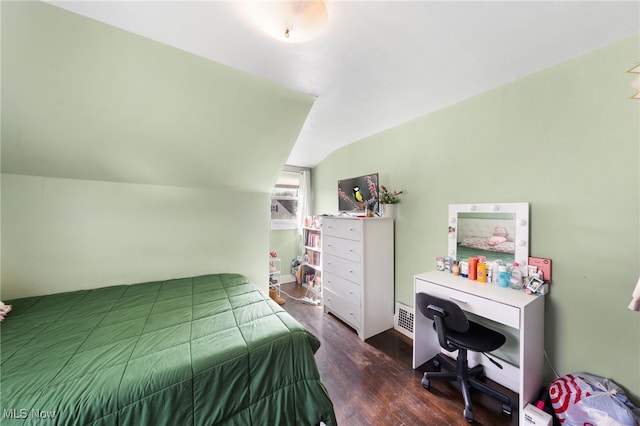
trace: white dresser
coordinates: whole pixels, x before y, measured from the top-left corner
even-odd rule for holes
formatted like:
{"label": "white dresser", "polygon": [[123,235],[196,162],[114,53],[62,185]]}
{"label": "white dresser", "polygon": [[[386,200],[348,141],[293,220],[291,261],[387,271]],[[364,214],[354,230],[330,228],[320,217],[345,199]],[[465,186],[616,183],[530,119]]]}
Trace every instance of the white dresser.
{"label": "white dresser", "polygon": [[394,303],[394,219],[385,218],[324,217],[322,224],[322,263],[324,290],[324,310],[333,314],[355,329],[362,341],[393,327]]}

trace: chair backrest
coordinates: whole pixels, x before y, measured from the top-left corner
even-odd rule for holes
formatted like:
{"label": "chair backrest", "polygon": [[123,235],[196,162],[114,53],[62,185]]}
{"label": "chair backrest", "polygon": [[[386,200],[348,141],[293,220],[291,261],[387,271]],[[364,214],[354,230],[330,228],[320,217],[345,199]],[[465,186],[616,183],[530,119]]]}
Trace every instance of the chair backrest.
{"label": "chair backrest", "polygon": [[469,330],[470,326],[468,319],[460,307],[452,301],[424,293],[417,293],[417,300],[418,308],[421,314],[434,321],[434,325],[441,347],[449,351],[453,351],[460,348],[452,343],[448,340],[449,330],[463,333]]}
{"label": "chair backrest", "polygon": [[417,296],[417,303],[421,314],[434,321],[434,316],[442,316],[445,327],[458,332],[467,332],[470,326],[469,322],[464,312],[458,305],[450,300],[444,299],[425,293],[419,293]]}

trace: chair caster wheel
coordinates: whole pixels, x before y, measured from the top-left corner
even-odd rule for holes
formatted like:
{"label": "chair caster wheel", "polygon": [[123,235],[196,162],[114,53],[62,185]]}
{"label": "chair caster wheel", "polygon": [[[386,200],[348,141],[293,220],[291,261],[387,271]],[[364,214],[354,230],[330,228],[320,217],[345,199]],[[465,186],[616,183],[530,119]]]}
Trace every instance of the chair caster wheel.
{"label": "chair caster wheel", "polygon": [[441,365],[439,361],[434,359],[432,363],[433,367],[437,369],[439,369]]}
{"label": "chair caster wheel", "polygon": [[511,416],[512,414],[512,408],[510,404],[504,404],[503,402],[502,407],[502,413],[506,415]]}
{"label": "chair caster wheel", "polygon": [[474,422],[474,415],[470,407],[464,409],[464,417],[467,422],[472,423]]}
{"label": "chair caster wheel", "polygon": [[430,387],[430,381],[426,375],[426,373],[423,377],[421,382],[423,387],[424,388],[428,390]]}

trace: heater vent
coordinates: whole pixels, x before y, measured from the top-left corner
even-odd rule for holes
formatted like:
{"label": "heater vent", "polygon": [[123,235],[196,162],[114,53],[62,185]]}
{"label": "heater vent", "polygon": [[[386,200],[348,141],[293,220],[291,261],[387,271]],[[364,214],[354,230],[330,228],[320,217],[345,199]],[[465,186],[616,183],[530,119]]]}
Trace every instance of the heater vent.
{"label": "heater vent", "polygon": [[398,302],[396,305],[396,312],[394,316],[394,329],[400,332],[413,340],[414,324],[414,309],[411,307],[404,304]]}

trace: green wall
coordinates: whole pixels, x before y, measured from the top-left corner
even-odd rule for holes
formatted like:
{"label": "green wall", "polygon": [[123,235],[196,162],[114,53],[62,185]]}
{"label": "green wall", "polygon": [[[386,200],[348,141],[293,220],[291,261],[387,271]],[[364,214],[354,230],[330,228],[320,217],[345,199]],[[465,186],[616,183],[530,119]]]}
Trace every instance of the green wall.
{"label": "green wall", "polygon": [[1,295],[3,299],[101,286],[224,271],[243,273],[267,291],[269,238],[269,194],[314,101],[314,97],[281,87],[274,83],[41,2],[30,1],[12,2],[0,2],[1,17],[2,101],[1,105],[2,227]]}
{"label": "green wall", "polygon": [[[581,371],[612,378],[637,400],[640,393],[640,314],[626,309],[639,274],[640,244],[640,101],[630,100],[632,75],[625,72],[640,61],[640,34],[621,41],[372,136],[337,151],[313,169],[314,214],[333,213],[337,210],[336,179],[378,171],[383,185],[405,191],[397,214],[395,242],[396,300],[413,306],[413,275],[434,268],[436,256],[447,254],[447,214],[448,204],[504,202],[530,202],[530,254],[553,259],[553,283],[546,302],[545,349],[559,374]],[[550,368],[546,379],[553,379]]]}
{"label": "green wall", "polygon": [[2,300],[33,295],[46,294],[112,285],[151,281],[212,273],[240,272],[267,290],[267,264],[269,213],[270,195],[266,194],[207,189],[121,183],[2,174],[2,226]]}
{"label": "green wall", "polygon": [[2,173],[171,186],[220,188],[242,191],[270,192],[294,144],[315,98],[189,53],[41,2],[0,2],[2,10]]}

